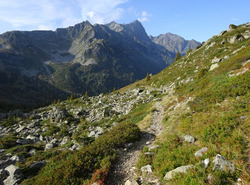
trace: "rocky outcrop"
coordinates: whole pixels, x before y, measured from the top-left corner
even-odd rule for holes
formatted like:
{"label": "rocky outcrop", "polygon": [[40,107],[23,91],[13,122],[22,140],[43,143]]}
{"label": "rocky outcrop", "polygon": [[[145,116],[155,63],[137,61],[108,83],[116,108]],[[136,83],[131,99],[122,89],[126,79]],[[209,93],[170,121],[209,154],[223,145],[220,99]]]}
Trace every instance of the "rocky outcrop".
{"label": "rocky outcrop", "polygon": [[164,177],[165,180],[171,180],[174,176],[176,173],[187,173],[188,170],[195,167],[193,166],[195,165],[189,165],[185,166],[182,166],[168,172],[166,174]]}

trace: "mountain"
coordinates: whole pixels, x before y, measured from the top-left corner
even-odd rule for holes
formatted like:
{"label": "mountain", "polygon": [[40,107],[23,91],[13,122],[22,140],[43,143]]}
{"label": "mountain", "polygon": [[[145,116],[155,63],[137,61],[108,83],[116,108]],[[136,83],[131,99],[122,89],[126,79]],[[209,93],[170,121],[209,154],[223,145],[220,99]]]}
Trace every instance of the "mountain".
{"label": "mountain", "polygon": [[157,44],[164,46],[166,49],[172,52],[177,53],[178,51],[182,54],[180,55],[185,55],[189,50],[190,49],[195,49],[199,44],[200,46],[200,42],[193,40],[186,40],[180,36],[175,34],[169,33],[165,33],[167,34],[160,34],[160,35],[155,37],[151,36],[150,35],[151,40]]}
{"label": "mountain", "polygon": [[[18,112],[11,112],[4,114],[0,114],[0,184],[37,184],[106,184],[110,185],[129,184],[249,184],[249,141],[250,59],[250,23],[238,26],[230,25],[228,29],[213,37],[185,55],[157,74],[145,78],[113,92],[90,97],[84,96],[77,98],[73,97],[65,101],[58,102],[26,113]],[[112,29],[121,30],[127,28],[112,24]]]}
{"label": "mountain", "polygon": [[173,62],[174,53],[168,51],[150,40],[143,27],[139,21],[135,21],[129,24],[118,24],[114,22],[106,25],[100,25],[98,24],[92,25],[87,21],[71,27],[65,28],[60,28],[55,31],[18,31],[6,32],[0,36],[0,75],[1,79],[0,84],[0,97],[1,109],[36,106],[53,101],[55,98],[64,99],[72,93],[78,94],[82,94],[87,91],[91,95],[95,95],[112,91],[115,88],[120,88],[146,76],[147,72],[155,74]]}

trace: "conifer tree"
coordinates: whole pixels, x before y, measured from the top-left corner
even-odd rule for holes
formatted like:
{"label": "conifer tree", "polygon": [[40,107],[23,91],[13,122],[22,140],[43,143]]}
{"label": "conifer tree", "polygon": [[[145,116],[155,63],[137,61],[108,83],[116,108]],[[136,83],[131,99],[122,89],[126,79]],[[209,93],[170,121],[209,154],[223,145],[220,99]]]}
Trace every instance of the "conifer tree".
{"label": "conifer tree", "polygon": [[86,91],[84,95],[84,97],[88,97],[88,92]]}
{"label": "conifer tree", "polygon": [[181,57],[180,52],[178,51],[175,57],[175,61],[179,60]]}
{"label": "conifer tree", "polygon": [[148,72],[146,78],[146,82],[148,82],[150,80],[150,76]]}

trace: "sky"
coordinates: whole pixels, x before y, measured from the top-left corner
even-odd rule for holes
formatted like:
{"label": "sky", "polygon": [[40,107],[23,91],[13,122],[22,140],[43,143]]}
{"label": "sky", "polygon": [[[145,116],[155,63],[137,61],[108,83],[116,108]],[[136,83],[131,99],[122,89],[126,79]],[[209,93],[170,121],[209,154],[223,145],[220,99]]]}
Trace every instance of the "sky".
{"label": "sky", "polygon": [[0,0],[0,35],[6,31],[19,30],[25,31],[38,30],[54,30],[57,28],[65,28],[87,20],[93,24],[97,23],[104,24],[114,21],[118,23],[125,24],[138,20],[142,23],[148,35],[155,36],[169,32],[179,35],[188,40],[194,39],[201,42],[206,40],[228,28],[229,24],[239,25],[250,21],[250,0]]}

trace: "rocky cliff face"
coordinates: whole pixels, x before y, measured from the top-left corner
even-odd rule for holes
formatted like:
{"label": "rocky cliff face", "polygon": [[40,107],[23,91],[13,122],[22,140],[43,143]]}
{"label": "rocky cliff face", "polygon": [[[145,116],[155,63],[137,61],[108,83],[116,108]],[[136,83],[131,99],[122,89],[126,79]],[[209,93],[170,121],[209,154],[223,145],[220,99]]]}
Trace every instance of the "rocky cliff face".
{"label": "rocky cliff face", "polygon": [[[64,98],[71,93],[83,93],[87,91],[92,95],[111,91],[129,84],[137,79],[141,79],[145,77],[147,73],[157,73],[168,65],[172,63],[174,54],[168,51],[164,48],[152,42],[147,35],[143,27],[139,21],[135,21],[130,24],[121,25],[114,22],[106,25],[101,25],[97,24],[93,25],[86,21],[71,27],[65,28],[60,28],[55,31],[30,31],[32,32],[20,31],[6,32],[0,36],[0,68],[1,83],[0,100],[3,106],[21,106],[28,107],[35,104],[39,105],[44,101],[43,97],[46,97],[46,101],[52,101],[59,94],[60,98]],[[31,96],[34,102],[29,101]]]}
{"label": "rocky cliff face", "polygon": [[151,40],[157,44],[164,46],[167,50],[177,53],[178,51],[183,55],[185,55],[189,50],[190,49],[195,49],[200,43],[194,40],[186,40],[178,35],[170,33],[165,33],[167,34],[160,34],[160,35],[155,37],[151,36],[150,35]]}

